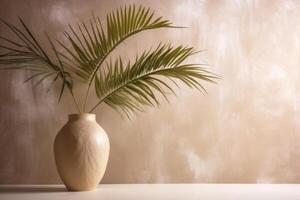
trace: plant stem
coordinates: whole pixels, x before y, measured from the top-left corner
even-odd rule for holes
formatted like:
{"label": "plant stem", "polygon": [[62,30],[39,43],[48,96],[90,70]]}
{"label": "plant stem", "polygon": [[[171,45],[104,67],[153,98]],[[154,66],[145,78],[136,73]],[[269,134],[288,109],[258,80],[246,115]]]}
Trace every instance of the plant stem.
{"label": "plant stem", "polygon": [[99,101],[89,112],[90,113],[94,111],[99,105],[100,104],[102,103],[103,99]]}
{"label": "plant stem", "polygon": [[83,110],[85,113],[85,109],[86,107],[87,101],[89,94],[90,87],[89,85],[86,93],[84,102],[83,106]]}
{"label": "plant stem", "polygon": [[73,100],[78,112],[81,114],[82,114],[82,112],[75,97],[72,90],[71,89],[69,90],[73,99]]}

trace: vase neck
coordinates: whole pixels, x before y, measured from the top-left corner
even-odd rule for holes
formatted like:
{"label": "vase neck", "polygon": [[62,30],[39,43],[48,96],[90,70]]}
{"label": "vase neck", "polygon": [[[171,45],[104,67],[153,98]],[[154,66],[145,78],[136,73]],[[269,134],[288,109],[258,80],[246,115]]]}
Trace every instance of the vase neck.
{"label": "vase neck", "polygon": [[87,113],[84,113],[80,114],[69,114],[69,121],[82,120],[88,120],[95,121],[96,119],[96,115],[94,114]]}

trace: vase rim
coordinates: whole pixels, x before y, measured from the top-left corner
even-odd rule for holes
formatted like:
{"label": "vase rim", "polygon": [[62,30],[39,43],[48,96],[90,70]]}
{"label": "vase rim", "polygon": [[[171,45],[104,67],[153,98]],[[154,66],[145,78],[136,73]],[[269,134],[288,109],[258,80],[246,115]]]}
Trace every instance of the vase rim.
{"label": "vase rim", "polygon": [[81,113],[79,114],[69,114],[68,117],[69,115],[69,120],[72,120],[85,119],[95,120],[96,118],[96,114],[88,113]]}

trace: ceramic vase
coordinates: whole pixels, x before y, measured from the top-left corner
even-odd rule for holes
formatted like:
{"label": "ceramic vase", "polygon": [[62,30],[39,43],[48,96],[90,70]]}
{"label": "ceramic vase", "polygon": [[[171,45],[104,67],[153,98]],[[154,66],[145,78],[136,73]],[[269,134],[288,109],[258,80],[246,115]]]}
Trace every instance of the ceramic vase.
{"label": "ceramic vase", "polygon": [[108,136],[100,125],[96,121],[94,114],[71,114],[68,121],[59,132],[56,137],[54,143],[54,153],[57,170],[63,182],[69,191],[83,191],[95,189],[101,180],[105,172],[109,155],[109,148],[110,148]]}

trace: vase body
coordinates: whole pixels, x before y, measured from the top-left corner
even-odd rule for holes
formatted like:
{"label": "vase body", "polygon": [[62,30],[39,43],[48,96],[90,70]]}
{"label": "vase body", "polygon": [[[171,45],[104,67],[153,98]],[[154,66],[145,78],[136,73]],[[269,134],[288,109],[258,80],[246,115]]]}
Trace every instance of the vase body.
{"label": "vase body", "polygon": [[110,144],[106,133],[96,121],[94,114],[71,114],[68,121],[59,132],[56,137],[54,143],[54,150],[55,160],[58,172],[63,182],[66,186],[68,190],[75,191],[83,191],[95,189],[101,180],[105,172],[108,160]]}

